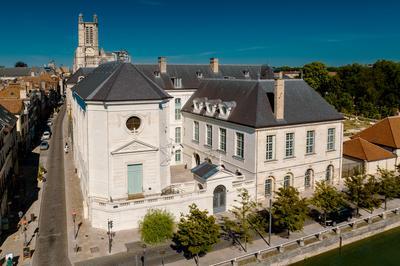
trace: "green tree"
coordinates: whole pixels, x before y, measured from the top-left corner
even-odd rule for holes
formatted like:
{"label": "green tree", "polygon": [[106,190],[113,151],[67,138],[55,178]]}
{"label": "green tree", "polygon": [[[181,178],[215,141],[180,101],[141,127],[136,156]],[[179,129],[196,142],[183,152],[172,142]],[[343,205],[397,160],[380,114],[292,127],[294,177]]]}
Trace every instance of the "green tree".
{"label": "green tree", "polygon": [[230,211],[234,218],[233,221],[226,217],[223,218],[223,225],[224,229],[229,231],[240,238],[240,240],[244,241],[246,251],[247,249],[247,243],[252,241],[253,231],[256,230],[265,230],[265,226],[264,219],[258,214],[258,210],[259,204],[252,200],[247,190],[245,189],[241,189],[238,194],[239,200],[234,201],[238,204],[235,204]]}
{"label": "green tree", "polygon": [[193,258],[198,266],[199,261],[199,255],[204,254],[210,251],[213,245],[219,241],[220,229],[213,216],[209,216],[206,210],[203,211],[199,210],[195,203],[189,206],[189,214],[181,216],[180,221],[177,226],[178,230],[174,235],[172,239],[177,250],[184,253],[185,257]]}
{"label": "green tree", "polygon": [[139,229],[141,234],[141,240],[145,243],[149,245],[156,245],[164,243],[172,238],[173,234],[174,226],[174,218],[172,214],[164,210],[152,209],[148,211],[139,225]]}
{"label": "green tree", "polygon": [[278,190],[276,199],[273,205],[272,213],[275,224],[279,227],[288,229],[288,236],[291,234],[289,233],[300,230],[303,228],[306,215],[308,209],[306,199],[300,198],[299,193],[295,188],[289,186],[288,188],[281,188]]}
{"label": "green tree", "polygon": [[310,86],[323,95],[324,93],[321,91],[324,85],[328,82],[328,78],[329,78],[327,69],[325,64],[324,64],[320,62],[313,62],[303,66],[304,79]]}
{"label": "green tree", "polygon": [[354,175],[345,178],[345,184],[347,188],[347,196],[349,200],[353,202],[356,206],[357,212],[357,216],[359,216],[359,208],[363,207],[371,211],[376,207],[378,207],[380,204],[378,196],[379,186],[378,188],[377,182],[374,176],[369,175],[362,173],[355,173]]}
{"label": "green tree", "polygon": [[324,225],[326,222],[327,214],[334,212],[340,209],[344,205],[344,201],[343,194],[334,187],[325,182],[317,182],[315,191],[313,196],[311,200],[312,204],[319,208],[323,211],[324,221]]}
{"label": "green tree", "polygon": [[15,63],[15,67],[27,67],[28,66],[25,62],[19,61]]}
{"label": "green tree", "polygon": [[384,205],[385,211],[387,208],[387,200],[390,200],[397,197],[399,195],[400,191],[400,181],[398,176],[396,176],[394,171],[390,171],[382,169],[379,169],[380,178],[379,183],[379,193],[384,196]]}

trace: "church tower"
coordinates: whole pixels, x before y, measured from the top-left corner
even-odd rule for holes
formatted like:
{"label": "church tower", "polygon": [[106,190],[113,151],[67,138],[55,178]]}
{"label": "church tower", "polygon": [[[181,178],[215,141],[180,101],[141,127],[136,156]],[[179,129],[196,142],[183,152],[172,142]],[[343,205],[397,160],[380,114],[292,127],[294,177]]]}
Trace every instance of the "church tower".
{"label": "church tower", "polygon": [[78,46],[75,52],[74,65],[74,72],[78,69],[82,67],[98,67],[100,60],[100,55],[98,39],[98,19],[97,14],[93,15],[93,22],[84,22],[83,14],[79,14],[78,23]]}

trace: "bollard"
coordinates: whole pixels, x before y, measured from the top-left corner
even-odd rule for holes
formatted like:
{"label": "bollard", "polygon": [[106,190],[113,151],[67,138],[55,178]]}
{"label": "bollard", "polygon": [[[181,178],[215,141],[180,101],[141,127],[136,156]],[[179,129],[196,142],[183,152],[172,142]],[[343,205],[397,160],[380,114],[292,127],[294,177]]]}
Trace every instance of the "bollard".
{"label": "bollard", "polygon": [[233,266],[237,266],[238,264],[239,263],[235,260],[231,260],[231,265]]}
{"label": "bollard", "polygon": [[340,234],[341,231],[339,227],[336,227],[335,229],[335,233],[338,234]]}
{"label": "bollard", "polygon": [[369,224],[372,224],[372,218],[370,216],[367,220],[368,225]]}
{"label": "bollard", "polygon": [[400,209],[396,209],[395,212],[396,215],[400,214]]}
{"label": "bollard", "polygon": [[356,222],[353,222],[351,226],[354,230],[355,228],[356,230],[357,226]]}
{"label": "bollard", "polygon": [[284,252],[284,248],[283,245],[280,245],[278,248],[279,253],[283,253]]}
{"label": "bollard", "polygon": [[319,241],[322,241],[323,239],[323,234],[321,233],[320,232],[317,236]]}
{"label": "bollard", "polygon": [[304,247],[305,243],[304,244],[304,239],[300,239],[298,242],[300,247]]}
{"label": "bollard", "polygon": [[387,214],[388,213],[384,212],[382,214],[382,219],[386,219],[387,218]]}

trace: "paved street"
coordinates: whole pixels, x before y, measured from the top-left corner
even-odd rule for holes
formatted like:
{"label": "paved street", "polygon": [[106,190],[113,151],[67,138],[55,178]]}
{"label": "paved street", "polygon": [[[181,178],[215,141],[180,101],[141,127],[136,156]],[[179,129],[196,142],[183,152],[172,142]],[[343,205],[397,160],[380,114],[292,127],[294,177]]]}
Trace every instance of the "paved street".
{"label": "paved street", "polygon": [[63,158],[63,151],[62,120],[64,116],[65,108],[63,107],[54,122],[53,129],[53,134],[50,143],[50,148],[48,152],[47,173],[47,181],[45,182],[41,207],[41,211],[39,217],[39,236],[37,240],[37,244],[33,262],[34,266],[70,265],[67,253],[67,233],[65,197],[64,167]]}

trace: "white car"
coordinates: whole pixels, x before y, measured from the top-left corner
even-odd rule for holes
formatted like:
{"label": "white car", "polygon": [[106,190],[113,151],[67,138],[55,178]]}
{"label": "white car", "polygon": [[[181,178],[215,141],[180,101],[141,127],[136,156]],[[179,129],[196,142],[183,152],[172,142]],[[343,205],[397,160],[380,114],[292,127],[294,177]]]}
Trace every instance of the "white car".
{"label": "white car", "polygon": [[42,136],[41,140],[49,140],[51,136],[51,133],[49,131],[45,131]]}
{"label": "white car", "polygon": [[47,122],[47,126],[50,126],[48,127],[52,126],[53,123],[51,119],[48,119]]}

